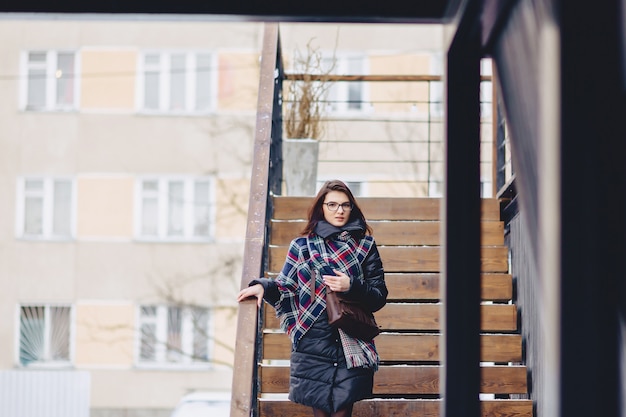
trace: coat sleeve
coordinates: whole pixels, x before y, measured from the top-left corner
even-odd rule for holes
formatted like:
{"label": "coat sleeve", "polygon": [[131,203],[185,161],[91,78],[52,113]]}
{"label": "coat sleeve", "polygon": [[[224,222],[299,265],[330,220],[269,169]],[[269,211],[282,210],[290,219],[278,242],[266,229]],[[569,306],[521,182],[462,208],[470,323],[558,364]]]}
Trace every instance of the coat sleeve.
{"label": "coat sleeve", "polygon": [[253,279],[249,284],[250,287],[256,284],[261,284],[264,289],[264,293],[263,297],[266,302],[274,306],[280,297],[280,293],[276,282],[274,279],[264,278]]}
{"label": "coat sleeve", "polygon": [[298,282],[297,273],[298,265],[303,262],[303,255],[302,246],[297,238],[291,242],[282,270],[276,279],[262,278],[255,279],[250,282],[249,286],[260,284],[264,287],[264,300],[275,308],[280,312],[282,302],[286,295],[295,295],[298,289]]}
{"label": "coat sleeve", "polygon": [[352,280],[351,288],[345,293],[350,299],[358,300],[369,307],[372,312],[380,310],[386,303],[388,292],[384,277],[384,271],[381,257],[374,241],[368,254],[362,264],[364,278],[363,282],[356,279]]}

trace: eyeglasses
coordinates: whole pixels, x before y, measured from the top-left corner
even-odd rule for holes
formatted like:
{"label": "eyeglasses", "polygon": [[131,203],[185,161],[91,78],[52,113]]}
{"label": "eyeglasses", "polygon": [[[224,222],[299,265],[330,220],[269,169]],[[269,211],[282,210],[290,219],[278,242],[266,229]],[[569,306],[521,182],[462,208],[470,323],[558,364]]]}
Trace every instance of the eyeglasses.
{"label": "eyeglasses", "polygon": [[326,203],[322,203],[327,206],[328,210],[335,212],[336,211],[341,207],[345,212],[351,211],[352,207],[352,203],[348,202],[347,202],[340,204],[336,202],[330,202]]}

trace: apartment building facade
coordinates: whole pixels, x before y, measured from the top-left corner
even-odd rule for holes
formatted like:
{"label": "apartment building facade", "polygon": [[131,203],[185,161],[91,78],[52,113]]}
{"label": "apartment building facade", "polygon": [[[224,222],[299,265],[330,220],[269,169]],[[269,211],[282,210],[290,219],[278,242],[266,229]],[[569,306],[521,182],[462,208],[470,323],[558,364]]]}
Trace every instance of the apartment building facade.
{"label": "apartment building facade", "polygon": [[[0,341],[0,371],[17,377],[57,373],[67,386],[83,386],[91,417],[166,417],[183,394],[195,390],[228,391],[231,385],[236,313],[234,298],[241,276],[263,27],[262,23],[134,19],[68,19],[60,18],[0,19],[0,104],[0,189],[4,197],[0,203]],[[333,87],[328,108],[334,120],[321,143],[318,181],[337,176],[351,182],[360,195],[427,195],[435,190],[429,177],[422,181],[427,188],[414,186],[423,152],[441,152],[442,124],[442,88],[346,84]],[[286,66],[291,52],[314,39],[327,55],[336,55],[338,72],[433,74],[442,72],[441,27],[383,27],[374,32],[366,25],[288,25],[281,28]],[[42,392],[22,387],[11,401],[23,401]],[[412,150],[412,142],[427,136],[435,145],[427,150]],[[402,164],[397,157],[416,153]],[[374,170],[371,158],[380,159]]]}

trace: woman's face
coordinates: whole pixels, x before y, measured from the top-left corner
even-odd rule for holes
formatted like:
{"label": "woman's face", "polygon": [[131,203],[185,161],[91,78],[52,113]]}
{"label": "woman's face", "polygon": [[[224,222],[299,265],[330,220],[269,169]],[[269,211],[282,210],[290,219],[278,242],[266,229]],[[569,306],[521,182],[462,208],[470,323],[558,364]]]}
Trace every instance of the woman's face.
{"label": "woman's face", "polygon": [[[336,227],[342,227],[349,221],[351,210],[351,205],[348,196],[344,192],[338,191],[330,191],[325,197],[323,206],[324,218],[327,222]],[[335,204],[330,204],[333,209],[336,208],[335,212],[329,208],[329,203],[337,203]]]}

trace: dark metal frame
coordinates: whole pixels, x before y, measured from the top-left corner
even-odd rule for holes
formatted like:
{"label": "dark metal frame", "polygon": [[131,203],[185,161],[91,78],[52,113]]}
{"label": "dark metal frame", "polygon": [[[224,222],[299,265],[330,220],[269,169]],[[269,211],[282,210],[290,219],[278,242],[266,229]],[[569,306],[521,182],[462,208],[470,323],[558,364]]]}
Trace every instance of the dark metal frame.
{"label": "dark metal frame", "polygon": [[474,20],[479,7],[479,1],[469,1],[466,12],[467,19],[463,19],[448,51],[447,82],[446,189],[443,206],[445,211],[442,222],[445,251],[443,262],[443,287],[442,301],[445,306],[443,313],[443,359],[441,375],[443,401],[441,415],[447,417],[477,417],[481,416],[479,399],[480,385],[480,220],[481,213],[480,176],[480,62],[482,55],[479,27]]}

